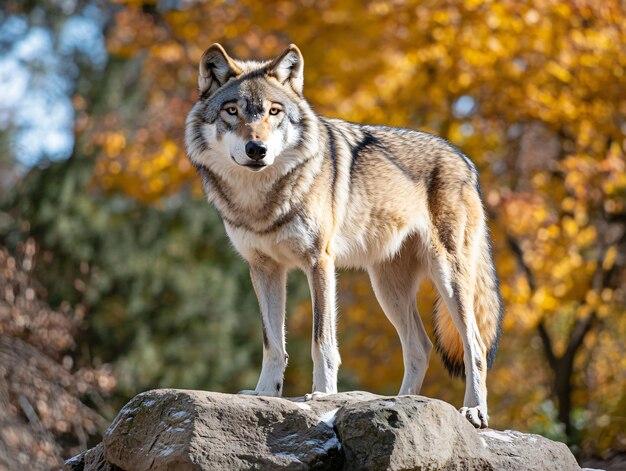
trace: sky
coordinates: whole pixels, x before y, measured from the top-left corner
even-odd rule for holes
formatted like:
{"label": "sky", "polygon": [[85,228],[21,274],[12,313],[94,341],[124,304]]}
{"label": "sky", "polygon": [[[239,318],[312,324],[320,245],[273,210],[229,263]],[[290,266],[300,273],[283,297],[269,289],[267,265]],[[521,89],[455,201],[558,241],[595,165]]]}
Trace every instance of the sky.
{"label": "sky", "polygon": [[74,114],[71,99],[78,74],[77,59],[98,70],[103,68],[107,59],[101,12],[95,4],[89,4],[79,9],[70,1],[53,2],[69,14],[53,30],[52,25],[46,23],[47,12],[36,8],[28,15],[6,14],[0,10],[0,131],[13,130],[11,146],[15,158],[24,166],[28,168],[43,160],[57,160],[69,157],[74,144],[73,132]]}

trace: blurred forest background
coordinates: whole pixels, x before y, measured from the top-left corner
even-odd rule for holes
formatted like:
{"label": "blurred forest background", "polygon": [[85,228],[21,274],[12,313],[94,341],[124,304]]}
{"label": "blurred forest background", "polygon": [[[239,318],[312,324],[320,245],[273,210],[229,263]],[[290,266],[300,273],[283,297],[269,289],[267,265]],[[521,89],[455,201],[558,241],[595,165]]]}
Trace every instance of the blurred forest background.
{"label": "blurred forest background", "polygon": [[[254,387],[260,369],[261,333],[258,309],[245,264],[231,249],[217,214],[204,200],[199,183],[183,152],[184,117],[196,99],[197,63],[205,47],[219,40],[235,58],[271,58],[293,41],[305,56],[305,94],[320,114],[361,122],[403,126],[434,132],[450,140],[477,163],[490,217],[506,315],[498,359],[488,378],[491,426],[539,433],[568,443],[580,459],[611,457],[626,450],[626,5],[619,0],[411,0],[193,1],[5,0],[0,8],[0,469],[49,469],[95,442],[120,407],[137,392],[156,387],[194,388],[229,392]],[[396,394],[403,374],[398,336],[377,305],[365,273],[340,273],[340,388]],[[293,273],[289,282],[287,395],[303,395],[311,385],[310,335],[311,309],[304,277]],[[449,377],[434,354],[422,393],[461,406],[464,382]],[[429,330],[434,290],[426,283],[419,296],[420,308]]]}

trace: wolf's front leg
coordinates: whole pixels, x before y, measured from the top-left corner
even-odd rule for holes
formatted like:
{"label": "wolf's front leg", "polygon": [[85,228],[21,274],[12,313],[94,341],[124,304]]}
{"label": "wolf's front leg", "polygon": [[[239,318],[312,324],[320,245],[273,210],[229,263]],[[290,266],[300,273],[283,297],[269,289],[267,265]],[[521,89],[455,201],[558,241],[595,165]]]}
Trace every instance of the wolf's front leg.
{"label": "wolf's front leg", "polygon": [[262,396],[278,396],[282,395],[284,372],[288,358],[285,347],[285,314],[286,292],[286,270],[268,258],[264,257],[250,265],[250,273],[252,281],[259,303],[262,318],[263,336],[263,358],[262,369],[258,383],[255,390],[246,390],[239,393]]}
{"label": "wolf's front leg", "polygon": [[305,397],[309,399],[325,394],[337,393],[337,375],[340,359],[336,336],[336,289],[334,261],[328,256],[323,256],[314,266],[310,267],[307,274],[313,302],[313,333],[312,338],[313,380],[313,393]]}

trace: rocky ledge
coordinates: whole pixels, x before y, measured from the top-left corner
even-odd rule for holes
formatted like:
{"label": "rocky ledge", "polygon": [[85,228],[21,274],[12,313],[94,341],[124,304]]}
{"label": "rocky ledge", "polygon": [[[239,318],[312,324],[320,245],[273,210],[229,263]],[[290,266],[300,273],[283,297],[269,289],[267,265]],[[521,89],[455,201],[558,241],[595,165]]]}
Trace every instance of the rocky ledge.
{"label": "rocky ledge", "polygon": [[539,436],[511,431],[475,430],[451,404],[419,396],[382,397],[362,392],[341,393],[305,402],[301,399],[258,397],[185,390],[152,390],[136,396],[120,412],[106,432],[102,443],[67,461],[64,469],[69,471],[226,470],[458,470],[581,470],[566,445]]}

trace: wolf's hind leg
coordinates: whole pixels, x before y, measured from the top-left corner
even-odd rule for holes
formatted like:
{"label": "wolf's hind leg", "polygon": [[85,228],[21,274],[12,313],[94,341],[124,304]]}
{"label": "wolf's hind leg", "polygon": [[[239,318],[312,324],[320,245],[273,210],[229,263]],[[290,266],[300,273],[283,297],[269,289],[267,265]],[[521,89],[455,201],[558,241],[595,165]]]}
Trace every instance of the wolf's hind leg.
{"label": "wolf's hind leg", "polygon": [[470,261],[464,261],[462,255],[456,263],[451,263],[448,259],[449,255],[434,256],[431,268],[431,276],[462,339],[463,345],[463,361],[465,368],[466,382],[464,404],[460,411],[476,428],[487,428],[488,422],[486,377],[487,363],[486,354],[487,350],[480,333],[475,316],[474,303],[475,270]]}
{"label": "wolf's hind leg", "polygon": [[315,398],[323,393],[330,394],[337,392],[337,374],[340,363],[340,357],[337,344],[336,331],[336,287],[334,261],[328,256],[323,256],[309,269],[307,274],[313,303],[313,334],[312,347],[313,371],[313,385],[312,394],[305,397],[308,399]]}
{"label": "wolf's hind leg", "polygon": [[404,367],[404,375],[399,394],[419,394],[424,377],[427,370],[432,349],[432,344],[425,330],[417,308],[416,295],[418,289],[420,268],[415,253],[411,253],[409,244],[393,259],[370,267],[369,273],[376,296],[386,315],[396,329],[400,338],[402,347]]}
{"label": "wolf's hind leg", "polygon": [[263,396],[281,396],[283,387],[283,376],[287,361],[287,356],[285,346],[285,314],[286,292],[286,270],[269,259],[264,257],[255,264],[250,264],[250,273],[252,281],[259,303],[262,318],[263,334],[263,358],[262,369],[258,383],[255,390],[246,390],[239,393]]}

